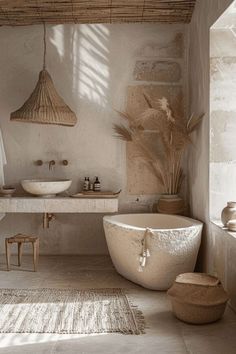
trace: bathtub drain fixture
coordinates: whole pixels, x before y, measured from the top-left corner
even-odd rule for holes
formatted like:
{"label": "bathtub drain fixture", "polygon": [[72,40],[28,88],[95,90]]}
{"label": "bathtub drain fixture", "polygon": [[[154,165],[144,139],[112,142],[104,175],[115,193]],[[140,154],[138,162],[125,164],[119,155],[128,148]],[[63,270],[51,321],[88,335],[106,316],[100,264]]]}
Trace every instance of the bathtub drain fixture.
{"label": "bathtub drain fixture", "polygon": [[141,273],[146,265],[147,259],[148,258],[150,257],[150,253],[149,249],[147,245],[147,239],[148,235],[153,235],[153,234],[150,228],[146,228],[142,242],[142,251],[139,257],[139,266],[138,271]]}

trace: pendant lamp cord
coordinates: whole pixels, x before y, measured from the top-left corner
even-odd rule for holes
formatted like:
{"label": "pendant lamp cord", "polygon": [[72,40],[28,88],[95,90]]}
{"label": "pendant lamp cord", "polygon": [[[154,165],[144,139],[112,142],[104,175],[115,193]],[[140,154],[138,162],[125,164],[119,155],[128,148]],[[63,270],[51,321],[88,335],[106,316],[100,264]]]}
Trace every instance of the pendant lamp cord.
{"label": "pendant lamp cord", "polygon": [[44,32],[43,41],[44,47],[43,62],[43,70],[47,69],[46,68],[46,27],[45,22],[43,24],[44,28]]}

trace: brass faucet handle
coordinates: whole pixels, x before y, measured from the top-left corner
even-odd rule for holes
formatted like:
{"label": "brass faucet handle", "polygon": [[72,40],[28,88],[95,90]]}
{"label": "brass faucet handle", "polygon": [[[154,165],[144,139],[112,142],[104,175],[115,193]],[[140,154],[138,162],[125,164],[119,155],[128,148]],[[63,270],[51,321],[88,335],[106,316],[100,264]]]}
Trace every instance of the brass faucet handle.
{"label": "brass faucet handle", "polygon": [[66,166],[69,164],[68,160],[63,160],[62,163],[65,167]]}
{"label": "brass faucet handle", "polygon": [[42,166],[43,165],[43,161],[41,160],[37,160],[36,163],[37,166]]}

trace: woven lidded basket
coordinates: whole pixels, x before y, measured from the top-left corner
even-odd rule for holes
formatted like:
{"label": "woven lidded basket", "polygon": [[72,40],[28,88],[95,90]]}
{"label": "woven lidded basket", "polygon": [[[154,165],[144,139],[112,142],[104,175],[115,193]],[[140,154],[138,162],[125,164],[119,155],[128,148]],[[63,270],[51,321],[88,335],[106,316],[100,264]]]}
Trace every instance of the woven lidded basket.
{"label": "woven lidded basket", "polygon": [[217,278],[204,273],[187,273],[178,275],[174,283],[167,293],[170,298],[173,312],[177,318],[185,322],[193,324],[204,324],[214,322],[218,320],[223,316],[228,299],[228,296],[219,280]]}

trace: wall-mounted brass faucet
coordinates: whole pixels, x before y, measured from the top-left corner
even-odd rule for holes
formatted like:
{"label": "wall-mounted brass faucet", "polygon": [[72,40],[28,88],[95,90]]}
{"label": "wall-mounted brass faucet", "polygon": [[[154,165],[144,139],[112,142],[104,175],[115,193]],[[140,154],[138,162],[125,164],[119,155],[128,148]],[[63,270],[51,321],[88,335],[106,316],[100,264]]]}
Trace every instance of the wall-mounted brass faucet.
{"label": "wall-mounted brass faucet", "polygon": [[42,166],[43,165],[43,161],[42,160],[38,160],[34,163],[38,166]]}
{"label": "wall-mounted brass faucet", "polygon": [[[55,166],[56,162],[55,160],[52,160],[48,162],[44,162],[48,164],[49,168],[49,170],[52,170],[53,166]],[[64,159],[65,160],[59,161],[59,165],[60,164],[64,166],[68,166],[69,163],[68,160]],[[41,166],[45,163],[41,160],[38,160],[33,163],[38,166]]]}
{"label": "wall-mounted brass faucet", "polygon": [[55,160],[51,160],[50,162],[49,160],[49,170],[52,170],[53,169],[53,165],[54,167],[56,162],[55,161]]}

